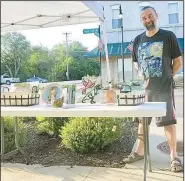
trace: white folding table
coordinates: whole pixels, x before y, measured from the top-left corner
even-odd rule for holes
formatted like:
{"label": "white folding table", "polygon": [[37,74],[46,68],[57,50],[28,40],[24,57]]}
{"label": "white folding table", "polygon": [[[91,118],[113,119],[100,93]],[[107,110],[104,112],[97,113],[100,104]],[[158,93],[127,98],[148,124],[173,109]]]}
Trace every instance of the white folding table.
{"label": "white folding table", "polygon": [[[143,180],[146,181],[146,175],[148,164],[150,173],[152,170],[151,166],[151,162],[149,150],[149,142],[148,121],[147,117],[164,117],[166,114],[166,103],[162,102],[147,102],[137,106],[119,106],[116,104],[111,105],[93,104],[95,105],[89,104],[81,104],[69,105],[65,105],[61,108],[54,108],[50,106],[42,105],[26,107],[20,106],[22,107],[1,107],[1,116],[4,117],[6,116],[15,117],[15,142],[16,148],[15,152],[19,151],[23,153],[18,143],[18,128],[17,117],[34,117],[38,116],[49,117],[114,117],[112,118],[119,117],[142,117],[143,128],[144,132],[143,131],[144,151],[144,176]],[[12,152],[10,153],[4,154],[4,132],[3,119],[1,119],[1,156],[4,156],[12,154]]]}

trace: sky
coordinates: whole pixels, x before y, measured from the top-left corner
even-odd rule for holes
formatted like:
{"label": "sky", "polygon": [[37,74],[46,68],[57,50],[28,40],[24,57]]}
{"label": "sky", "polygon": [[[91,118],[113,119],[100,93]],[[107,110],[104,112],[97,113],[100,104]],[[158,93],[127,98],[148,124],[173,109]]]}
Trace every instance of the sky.
{"label": "sky", "polygon": [[86,24],[75,25],[56,27],[39,29],[29,30],[20,31],[25,37],[26,35],[27,40],[31,42],[32,45],[38,45],[43,44],[41,45],[48,47],[50,50],[55,44],[62,43],[60,42],[64,43],[65,39],[65,35],[62,33],[67,33],[65,32],[71,33],[69,36],[69,40],[73,41],[77,41],[81,42],[84,46],[88,48],[88,50],[92,50],[94,48],[98,46],[98,37],[97,37],[93,34],[83,34],[83,29],[96,28],[98,28],[99,24],[97,23],[90,23]]}

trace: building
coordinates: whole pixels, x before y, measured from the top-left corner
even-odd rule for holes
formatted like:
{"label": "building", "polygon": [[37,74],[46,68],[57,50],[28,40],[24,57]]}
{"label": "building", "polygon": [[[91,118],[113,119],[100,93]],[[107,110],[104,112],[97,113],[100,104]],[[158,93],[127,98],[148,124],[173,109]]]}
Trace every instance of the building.
{"label": "building", "polygon": [[[145,31],[140,19],[140,11],[142,7],[149,5],[155,8],[159,16],[159,27],[168,30],[173,31],[176,35],[178,39],[179,44],[183,53],[184,48],[183,29],[183,1],[101,1],[101,3],[104,7],[105,16],[106,20],[106,29],[108,41],[108,50],[110,62],[111,74],[111,78],[114,85],[119,84],[123,82],[123,73],[122,56],[121,58],[122,52],[122,48],[121,44],[122,40],[121,24],[121,20],[119,16],[120,12],[119,8],[121,4],[121,7],[123,15],[123,40],[124,58],[125,80],[127,81],[135,79],[136,75],[131,58],[131,51],[127,48],[132,39],[133,39],[139,34]],[[101,70],[103,86],[107,85],[108,80],[107,79],[106,61],[105,60],[104,52],[102,52]],[[84,55],[90,57],[99,57],[99,52],[98,47],[89,52]]]}

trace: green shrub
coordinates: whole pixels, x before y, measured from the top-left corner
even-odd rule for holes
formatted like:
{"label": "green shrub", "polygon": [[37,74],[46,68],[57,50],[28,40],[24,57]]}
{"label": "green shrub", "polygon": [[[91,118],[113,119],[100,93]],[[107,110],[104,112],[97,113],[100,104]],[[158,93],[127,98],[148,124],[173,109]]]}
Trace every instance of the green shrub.
{"label": "green shrub", "polygon": [[[4,119],[4,149],[5,153],[14,150],[16,148],[15,145],[15,133],[14,135],[15,129],[15,122],[14,118],[10,117],[6,117],[2,118],[1,116],[1,119]],[[19,144],[21,147],[22,148],[26,147],[27,142],[28,140],[27,136],[28,134],[26,125],[22,122],[23,120],[23,118],[18,118],[18,122],[19,134]],[[1,135],[0,133],[0,137],[1,139]]]}
{"label": "green shrub", "polygon": [[65,117],[60,118],[56,117],[36,117],[36,119],[37,123],[35,128],[36,134],[48,134],[52,136],[58,136],[60,132],[59,130],[64,126],[65,122],[67,122],[69,118]]}
{"label": "green shrub", "polygon": [[94,151],[98,151],[102,149],[109,144],[120,137],[121,135],[121,122],[123,122],[119,119],[109,118],[71,118],[71,120],[67,123],[65,125],[61,131],[60,135],[62,139],[63,144],[68,148],[77,152],[84,153],[86,153]]}

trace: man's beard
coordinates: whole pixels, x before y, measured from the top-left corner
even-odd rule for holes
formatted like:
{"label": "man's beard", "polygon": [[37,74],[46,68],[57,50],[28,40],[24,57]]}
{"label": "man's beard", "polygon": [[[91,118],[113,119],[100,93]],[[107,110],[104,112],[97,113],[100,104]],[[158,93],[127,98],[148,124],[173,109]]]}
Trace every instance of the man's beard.
{"label": "man's beard", "polygon": [[147,30],[151,30],[155,29],[156,26],[155,25],[153,21],[152,20],[150,24],[146,24],[143,26],[145,26]]}

